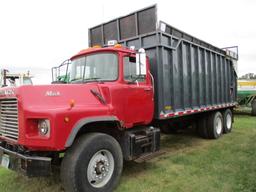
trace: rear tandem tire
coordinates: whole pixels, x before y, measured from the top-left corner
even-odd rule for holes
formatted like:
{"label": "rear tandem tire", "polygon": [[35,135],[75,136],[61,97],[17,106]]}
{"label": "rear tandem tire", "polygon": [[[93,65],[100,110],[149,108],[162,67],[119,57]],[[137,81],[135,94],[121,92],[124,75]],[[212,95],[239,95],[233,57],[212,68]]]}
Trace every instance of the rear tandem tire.
{"label": "rear tandem tire", "polygon": [[207,124],[208,133],[209,139],[217,139],[222,135],[223,131],[223,119],[222,115],[219,111],[215,111],[215,112],[210,113],[208,117]]}
{"label": "rear tandem tire", "polygon": [[199,121],[198,119],[197,125],[197,129],[199,136],[205,139],[208,139],[209,138],[208,134],[207,125],[207,117],[205,114]]}
{"label": "rear tandem tire", "polygon": [[251,112],[252,116],[256,116],[256,100],[255,98],[252,102],[252,111]]}
{"label": "rear tandem tire", "polygon": [[123,157],[120,145],[114,138],[108,135],[100,133],[90,133],[79,137],[74,143],[67,151],[62,162],[61,167],[61,176],[62,184],[66,192],[112,192],[117,185],[119,181],[121,174],[123,166]]}
{"label": "rear tandem tire", "polygon": [[165,123],[161,123],[163,124],[159,125],[161,132],[165,134],[177,134],[177,130],[178,132],[177,128],[172,124],[167,122]]}
{"label": "rear tandem tire", "polygon": [[222,113],[223,117],[223,133],[230,133],[232,131],[233,117],[232,111],[229,109],[227,109]]}

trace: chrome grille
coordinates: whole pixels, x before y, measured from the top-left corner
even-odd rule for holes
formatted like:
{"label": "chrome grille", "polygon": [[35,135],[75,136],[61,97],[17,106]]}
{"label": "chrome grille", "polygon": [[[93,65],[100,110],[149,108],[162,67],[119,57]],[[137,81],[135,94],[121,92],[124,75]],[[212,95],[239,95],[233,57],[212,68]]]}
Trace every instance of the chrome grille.
{"label": "chrome grille", "polygon": [[1,136],[15,140],[19,139],[18,138],[19,131],[18,128],[18,106],[17,99],[3,99],[1,100],[0,101],[0,136]]}

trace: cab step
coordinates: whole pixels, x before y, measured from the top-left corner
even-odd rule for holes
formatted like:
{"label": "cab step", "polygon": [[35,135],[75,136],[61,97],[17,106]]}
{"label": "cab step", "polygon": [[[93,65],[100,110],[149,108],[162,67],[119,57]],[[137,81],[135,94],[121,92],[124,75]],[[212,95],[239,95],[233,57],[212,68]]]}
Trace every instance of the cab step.
{"label": "cab step", "polygon": [[156,157],[158,157],[166,153],[166,151],[162,150],[160,150],[155,152],[149,153],[147,153],[134,160],[134,161],[138,163],[142,163],[150,160]]}

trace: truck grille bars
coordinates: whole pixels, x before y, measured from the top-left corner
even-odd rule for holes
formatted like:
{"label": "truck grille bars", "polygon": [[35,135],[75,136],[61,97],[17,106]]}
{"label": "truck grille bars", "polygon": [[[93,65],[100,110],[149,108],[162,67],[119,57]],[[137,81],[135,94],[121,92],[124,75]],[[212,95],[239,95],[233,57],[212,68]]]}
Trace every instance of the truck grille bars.
{"label": "truck grille bars", "polygon": [[13,98],[15,99],[4,99],[0,100],[0,136],[1,136],[12,139],[13,140],[17,140],[18,138],[19,133],[18,126],[18,106],[17,99]]}

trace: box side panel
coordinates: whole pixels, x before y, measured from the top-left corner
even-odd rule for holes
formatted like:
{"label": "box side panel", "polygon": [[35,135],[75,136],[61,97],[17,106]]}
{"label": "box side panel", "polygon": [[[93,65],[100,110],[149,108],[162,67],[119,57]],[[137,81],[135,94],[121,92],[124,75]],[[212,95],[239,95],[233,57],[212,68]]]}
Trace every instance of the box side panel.
{"label": "box side panel", "polygon": [[[182,111],[188,111],[199,110],[202,108],[209,108],[217,106],[225,106],[223,105],[236,102],[236,74],[233,67],[232,60],[224,55],[209,48],[199,45],[187,40],[178,38],[165,33],[161,33],[160,36],[161,37],[160,44],[162,54],[160,54],[161,58],[159,61],[157,69],[158,78],[163,80],[157,82],[161,84],[162,91],[163,98],[157,98],[162,100],[163,106],[158,106],[158,111],[164,114],[174,113]],[[162,74],[158,73],[163,70]]]}

